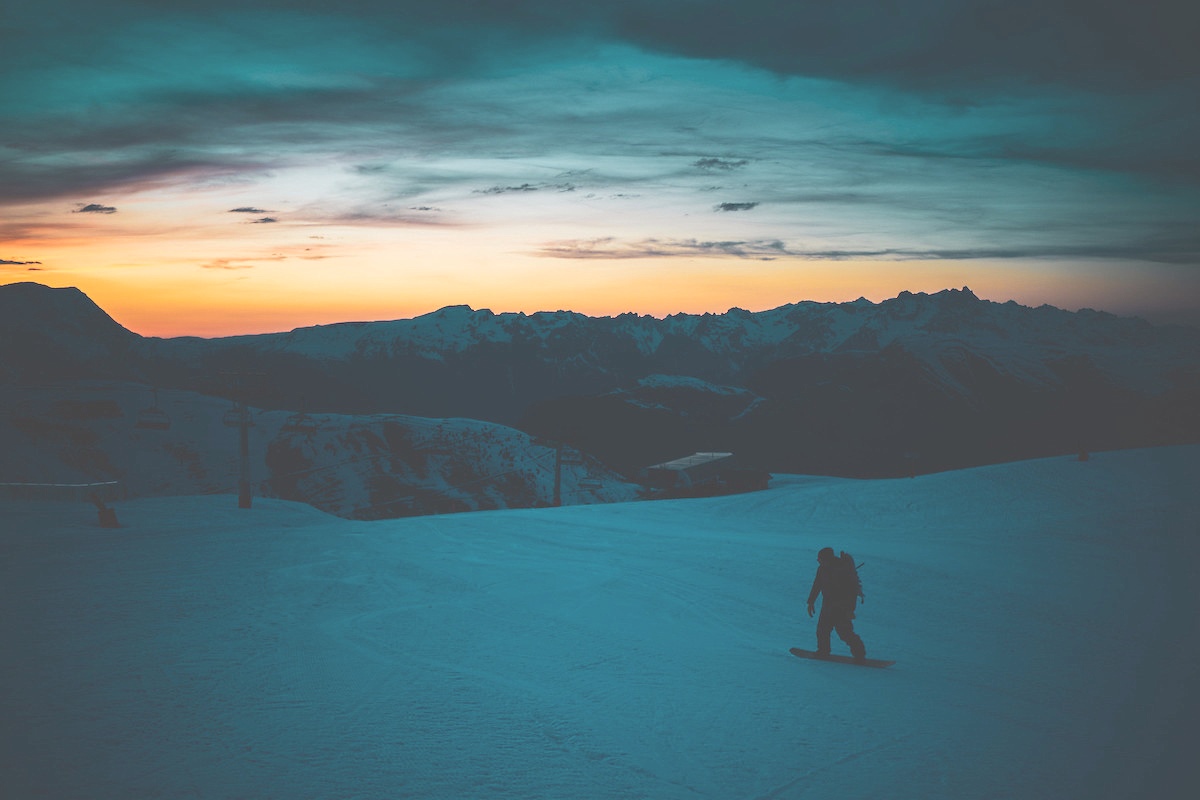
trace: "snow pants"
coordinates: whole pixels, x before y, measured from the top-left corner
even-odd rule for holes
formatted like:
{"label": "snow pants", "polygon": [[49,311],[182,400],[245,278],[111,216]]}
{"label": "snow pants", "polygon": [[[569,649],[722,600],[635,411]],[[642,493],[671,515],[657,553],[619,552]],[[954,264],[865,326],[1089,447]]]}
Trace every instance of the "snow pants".
{"label": "snow pants", "polygon": [[849,645],[853,658],[865,658],[865,646],[861,638],[855,632],[853,626],[854,611],[850,609],[840,609],[823,602],[818,620],[816,634],[817,638],[818,652],[827,653],[831,652],[831,633],[836,631],[840,639]]}

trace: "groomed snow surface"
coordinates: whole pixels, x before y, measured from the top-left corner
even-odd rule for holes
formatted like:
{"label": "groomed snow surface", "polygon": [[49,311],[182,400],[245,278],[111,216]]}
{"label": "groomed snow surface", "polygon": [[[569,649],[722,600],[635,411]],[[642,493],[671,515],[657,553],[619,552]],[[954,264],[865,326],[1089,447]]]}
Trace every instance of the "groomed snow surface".
{"label": "groomed snow surface", "polygon": [[[778,476],[768,491],[720,498],[463,514],[366,523],[336,519],[298,504],[265,500],[241,511],[232,496],[159,498],[117,504],[120,530],[101,529],[90,505],[0,504],[0,796],[7,798],[718,798],[1112,798],[1200,796],[1193,754],[1200,686],[1200,446],[1049,459],[897,480],[868,481]],[[856,622],[871,655],[899,661],[887,671],[796,659],[787,648],[815,644],[804,601],[822,546],[848,550],[861,562],[867,597]]]}

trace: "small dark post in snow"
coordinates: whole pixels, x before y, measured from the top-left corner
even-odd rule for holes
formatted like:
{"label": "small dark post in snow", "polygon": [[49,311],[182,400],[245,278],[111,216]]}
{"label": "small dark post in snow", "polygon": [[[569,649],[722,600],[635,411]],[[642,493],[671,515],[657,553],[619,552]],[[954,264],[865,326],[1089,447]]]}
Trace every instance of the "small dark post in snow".
{"label": "small dark post in snow", "polygon": [[119,528],[120,526],[116,516],[115,510],[107,506],[97,492],[92,492],[88,498],[96,507],[99,513],[98,522],[101,528]]}
{"label": "small dark post in snow", "polygon": [[560,441],[555,447],[556,456],[553,497],[553,506],[558,507],[562,505],[561,496],[561,478],[563,459],[563,445]]}
{"label": "small dark post in snow", "polygon": [[240,463],[238,508],[250,509],[252,505],[249,458],[249,427],[253,424],[244,397],[244,378],[251,373],[229,373],[232,382],[234,409],[226,413],[225,423],[239,428],[239,449]]}
{"label": "small dark post in snow", "polygon": [[244,403],[239,403],[241,413],[240,430],[240,467],[239,490],[239,508],[247,509],[251,508],[251,495],[249,475],[249,457],[248,414]]}

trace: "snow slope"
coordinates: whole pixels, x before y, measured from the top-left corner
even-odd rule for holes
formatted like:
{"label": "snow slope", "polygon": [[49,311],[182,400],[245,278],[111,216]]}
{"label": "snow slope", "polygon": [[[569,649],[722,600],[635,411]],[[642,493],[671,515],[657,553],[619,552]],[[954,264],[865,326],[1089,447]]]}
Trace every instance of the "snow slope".
{"label": "snow slope", "polygon": [[[890,481],[781,477],[765,492],[706,499],[487,512],[372,522],[340,520],[299,504],[267,499],[239,511],[233,497],[151,498],[116,505],[122,529],[100,529],[90,506],[0,505],[0,796],[19,798],[1001,798],[1194,797],[1200,782],[1189,758],[1199,696],[1200,446],[1025,462]],[[812,645],[813,624],[802,611],[818,547],[850,550],[862,563],[867,599],[856,623],[872,655],[899,660],[883,671],[795,659],[787,647]]]}
{"label": "snow slope", "polygon": [[[537,443],[529,435],[505,426],[470,419],[432,419],[400,415],[297,414],[250,409],[249,452],[250,478],[255,495],[300,500],[344,517],[368,519],[445,511],[549,505],[554,497],[556,454],[550,443]],[[116,497],[211,494],[236,491],[240,475],[239,430],[224,423],[226,414],[237,414],[227,401],[181,390],[157,391],[142,385],[113,381],[93,381],[40,387],[0,387],[0,492],[9,484],[77,484],[100,481],[119,481]],[[559,496],[564,504],[631,500],[640,489],[588,457],[577,454],[561,467]],[[152,407],[171,422],[167,430],[138,428],[139,414]]]}

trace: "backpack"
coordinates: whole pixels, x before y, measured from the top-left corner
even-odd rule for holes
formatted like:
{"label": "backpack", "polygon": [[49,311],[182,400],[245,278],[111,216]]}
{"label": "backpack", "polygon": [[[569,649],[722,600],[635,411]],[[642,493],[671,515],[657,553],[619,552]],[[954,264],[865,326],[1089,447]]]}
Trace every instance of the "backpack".
{"label": "backpack", "polygon": [[861,580],[858,574],[858,569],[862,564],[856,564],[854,558],[845,551],[841,551],[840,559],[847,586],[847,593],[852,600],[852,607],[857,604],[858,598],[866,602]]}

